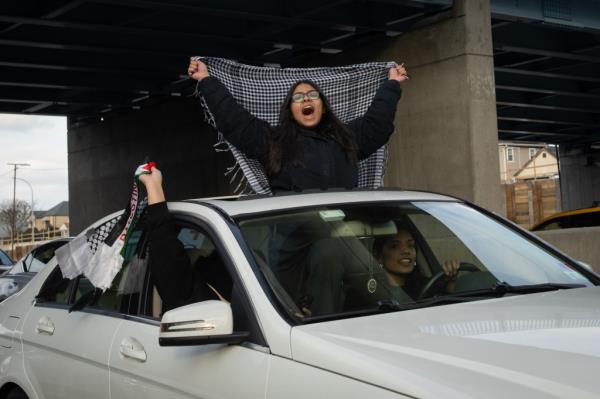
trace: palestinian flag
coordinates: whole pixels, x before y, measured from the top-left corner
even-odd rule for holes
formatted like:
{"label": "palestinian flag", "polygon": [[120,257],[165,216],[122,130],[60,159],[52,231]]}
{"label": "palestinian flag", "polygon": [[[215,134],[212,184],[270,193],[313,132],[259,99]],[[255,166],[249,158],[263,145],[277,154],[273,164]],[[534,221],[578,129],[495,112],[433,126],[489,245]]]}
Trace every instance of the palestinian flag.
{"label": "palestinian flag", "polygon": [[97,288],[104,291],[110,287],[114,278],[121,269],[124,262],[124,252],[128,241],[147,203],[147,198],[140,198],[139,189],[139,176],[151,173],[151,168],[157,165],[153,162],[149,162],[138,167],[135,172],[132,190],[128,204],[123,214],[92,230],[81,234],[68,244],[58,249],[56,253],[59,266],[64,277],[72,279],[82,274]]}

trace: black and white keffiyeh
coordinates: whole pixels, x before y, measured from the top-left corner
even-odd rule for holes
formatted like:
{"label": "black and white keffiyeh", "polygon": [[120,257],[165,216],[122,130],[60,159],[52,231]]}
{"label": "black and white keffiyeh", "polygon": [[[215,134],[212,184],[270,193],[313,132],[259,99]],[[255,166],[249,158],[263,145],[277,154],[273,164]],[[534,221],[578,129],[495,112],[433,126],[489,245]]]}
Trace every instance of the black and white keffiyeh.
{"label": "black and white keffiyeh", "polygon": [[[287,93],[293,84],[304,79],[312,80],[320,87],[324,95],[330,99],[332,110],[344,124],[364,115],[368,108],[378,87],[388,78],[388,70],[395,64],[391,62],[367,63],[336,67],[302,68],[281,68],[251,66],[220,58],[194,57],[206,63],[210,75],[219,79],[229,90],[238,103],[255,116],[274,126],[278,123],[279,111]],[[227,171],[233,183],[241,169],[244,177],[235,189],[236,194],[246,192],[248,187],[257,194],[271,194],[270,186],[264,170],[259,161],[247,157],[233,145],[227,142],[219,131],[219,141],[215,147],[225,144],[235,158],[237,165]],[[358,188],[376,188],[382,186],[387,154],[387,144],[358,164]],[[203,98],[200,97],[207,122],[217,129],[214,118]]]}
{"label": "black and white keffiyeh", "polygon": [[151,168],[155,166],[154,161],[138,166],[134,174],[134,180],[128,204],[123,213],[105,222],[99,226],[82,233],[67,244],[56,250],[56,255],[61,272],[64,278],[73,279],[80,275],[84,275],[94,287],[102,291],[110,288],[115,277],[123,267],[125,248],[138,221],[147,205],[147,198],[140,195],[139,183],[139,176],[150,173]]}

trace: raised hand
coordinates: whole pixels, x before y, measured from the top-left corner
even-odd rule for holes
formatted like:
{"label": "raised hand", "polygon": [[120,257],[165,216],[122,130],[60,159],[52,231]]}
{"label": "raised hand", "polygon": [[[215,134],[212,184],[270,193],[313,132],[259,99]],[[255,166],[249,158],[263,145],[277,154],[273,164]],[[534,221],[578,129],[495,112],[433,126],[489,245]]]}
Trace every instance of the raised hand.
{"label": "raised hand", "polygon": [[165,201],[165,197],[164,192],[162,186],[162,174],[160,170],[155,167],[152,167],[151,172],[152,173],[140,175],[139,179],[144,185],[148,194],[148,204],[151,205],[156,203]]}
{"label": "raised hand", "polygon": [[194,59],[190,59],[190,62],[188,68],[188,76],[195,80],[199,81],[203,79],[209,75],[206,64],[199,60]]}
{"label": "raised hand", "polygon": [[404,63],[403,63],[399,65],[396,65],[389,70],[388,77],[390,80],[395,80],[401,83],[409,79]]}

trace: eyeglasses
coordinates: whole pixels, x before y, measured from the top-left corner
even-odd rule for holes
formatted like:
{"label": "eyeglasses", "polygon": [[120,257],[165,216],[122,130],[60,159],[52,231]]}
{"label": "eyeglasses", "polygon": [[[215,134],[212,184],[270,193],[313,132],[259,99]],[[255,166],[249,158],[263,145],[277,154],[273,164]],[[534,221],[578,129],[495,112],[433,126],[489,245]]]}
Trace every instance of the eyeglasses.
{"label": "eyeglasses", "polygon": [[306,96],[309,100],[317,100],[321,97],[320,96],[319,92],[315,90],[312,90],[306,93],[300,92],[298,92],[293,94],[292,97],[292,101],[298,103],[302,102]]}

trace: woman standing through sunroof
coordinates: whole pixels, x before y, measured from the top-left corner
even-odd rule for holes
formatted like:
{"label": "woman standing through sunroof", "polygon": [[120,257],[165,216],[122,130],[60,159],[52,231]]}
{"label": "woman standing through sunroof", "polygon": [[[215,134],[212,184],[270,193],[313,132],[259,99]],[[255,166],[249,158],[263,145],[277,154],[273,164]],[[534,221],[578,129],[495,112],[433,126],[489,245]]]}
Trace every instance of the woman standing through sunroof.
{"label": "woman standing through sunroof", "polygon": [[387,142],[394,130],[394,118],[397,104],[401,96],[400,84],[408,79],[405,65],[397,65],[389,70],[388,79],[380,86],[365,115],[344,125],[333,112],[330,103],[316,83],[309,80],[303,80],[293,84],[281,106],[278,126],[273,126],[252,115],[237,103],[225,86],[215,77],[210,76],[206,64],[199,60],[191,59],[188,69],[188,75],[199,82],[198,87],[213,115],[218,129],[223,133],[225,139],[250,158],[257,159],[266,171],[273,191],[300,191],[310,189],[344,188],[351,189],[358,185],[358,161],[366,158]]}

